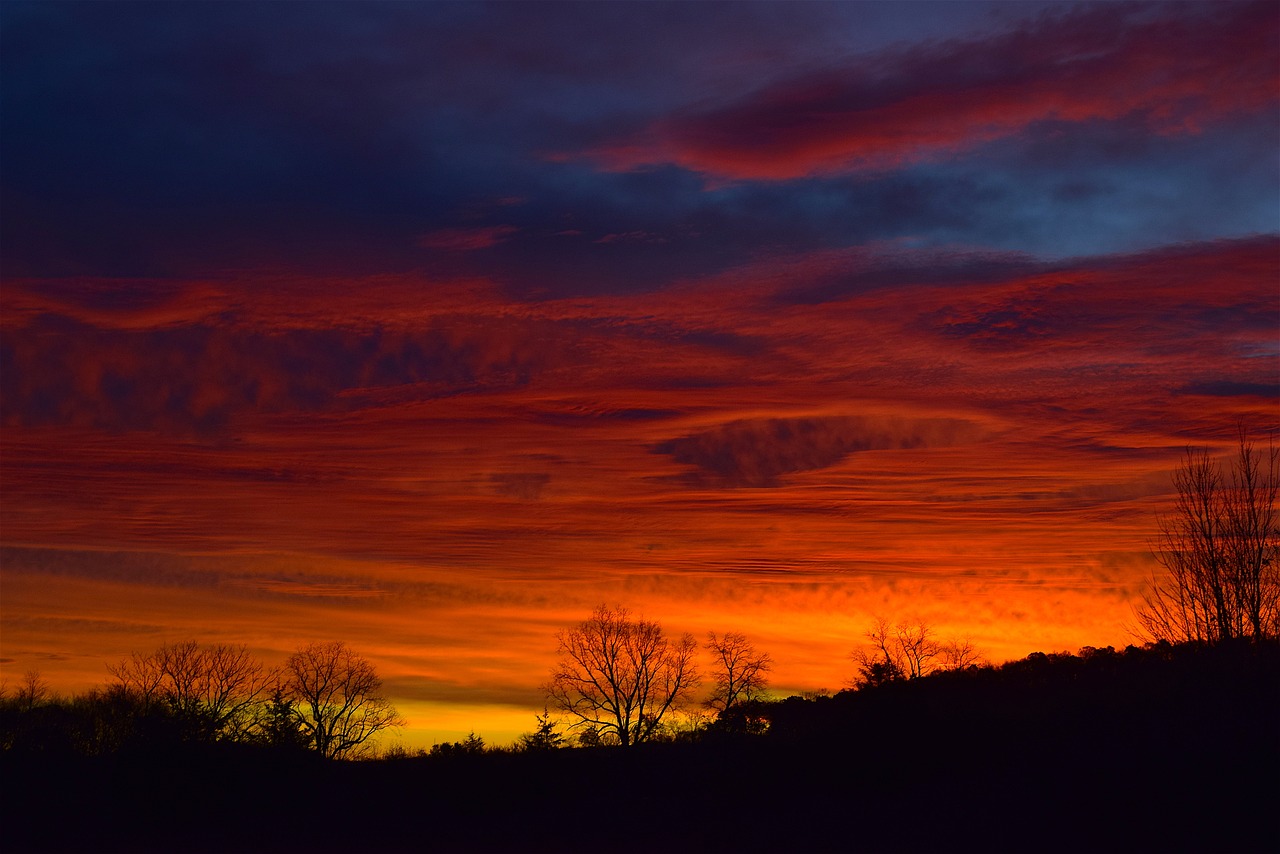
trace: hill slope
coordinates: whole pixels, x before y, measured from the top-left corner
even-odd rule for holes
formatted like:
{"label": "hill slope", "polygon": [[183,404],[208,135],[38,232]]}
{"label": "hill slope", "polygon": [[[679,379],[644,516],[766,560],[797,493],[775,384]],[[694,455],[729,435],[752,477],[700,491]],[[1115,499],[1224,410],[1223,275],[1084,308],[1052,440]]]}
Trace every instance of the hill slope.
{"label": "hill slope", "polygon": [[58,760],[11,751],[4,759],[4,850],[367,851],[1273,851],[1280,845],[1274,814],[1280,791],[1280,644],[1209,648],[1167,647],[1032,657],[1003,666],[942,675],[814,700],[793,698],[756,709],[772,722],[765,736],[722,736],[629,749],[569,750],[339,763],[249,749],[203,749]]}

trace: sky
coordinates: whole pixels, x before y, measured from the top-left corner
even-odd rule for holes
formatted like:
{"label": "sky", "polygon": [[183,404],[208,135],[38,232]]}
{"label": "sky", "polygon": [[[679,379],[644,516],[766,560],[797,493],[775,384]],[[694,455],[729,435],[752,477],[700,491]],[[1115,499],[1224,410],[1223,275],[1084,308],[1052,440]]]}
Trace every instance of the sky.
{"label": "sky", "polygon": [[409,725],[397,738],[415,748],[476,732],[496,744],[533,729],[561,631],[608,603],[661,623],[669,634],[739,631],[772,657],[775,696],[845,687],[856,671],[850,656],[875,618],[926,620],[943,637],[969,637],[989,660],[1132,642],[1132,608],[1154,566],[1149,547],[1186,447],[1229,452],[1239,423],[1260,437],[1280,426],[1280,9],[1265,3],[101,3],[0,4],[0,675],[12,685],[33,669],[63,693],[106,683],[108,663],[179,640],[243,644],[269,664],[309,641],[343,640],[373,662]]}

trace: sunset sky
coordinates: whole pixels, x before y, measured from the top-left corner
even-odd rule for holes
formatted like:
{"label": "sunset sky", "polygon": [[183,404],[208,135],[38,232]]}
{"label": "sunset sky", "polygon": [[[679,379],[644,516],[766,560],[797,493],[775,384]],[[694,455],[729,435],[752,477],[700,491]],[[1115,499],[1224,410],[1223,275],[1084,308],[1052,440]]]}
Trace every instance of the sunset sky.
{"label": "sunset sky", "polygon": [[1280,5],[1269,3],[403,4],[375,3],[3,3],[0,21],[0,673],[11,685],[32,669],[65,693],[105,683],[108,662],[176,640],[244,644],[272,665],[308,641],[343,640],[373,661],[410,725],[400,737],[413,748],[475,732],[498,744],[533,728],[560,631],[603,603],[625,606],[675,632],[741,631],[773,657],[775,694],[842,688],[855,673],[850,654],[875,615],[926,620],[943,636],[970,636],[990,660],[1130,642],[1131,607],[1153,565],[1148,547],[1186,445],[1229,451],[1239,421],[1261,436],[1280,425]]}

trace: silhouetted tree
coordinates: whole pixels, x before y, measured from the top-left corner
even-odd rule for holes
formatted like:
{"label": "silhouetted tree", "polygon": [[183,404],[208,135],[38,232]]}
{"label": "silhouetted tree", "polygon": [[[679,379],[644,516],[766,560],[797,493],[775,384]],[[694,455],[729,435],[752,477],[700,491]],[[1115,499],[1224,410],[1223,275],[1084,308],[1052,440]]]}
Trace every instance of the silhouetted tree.
{"label": "silhouetted tree", "polygon": [[301,721],[301,716],[293,699],[286,695],[283,686],[277,686],[270,699],[266,702],[258,729],[258,739],[263,743],[274,747],[287,748],[306,748],[309,744],[308,733],[304,731]]}
{"label": "silhouetted tree", "polygon": [[899,653],[901,668],[908,678],[917,678],[926,675],[936,669],[934,661],[941,652],[941,644],[936,640],[933,629],[922,621],[917,619],[911,622],[897,624],[894,629],[894,637]]}
{"label": "silhouetted tree", "polygon": [[162,740],[175,729],[167,709],[155,702],[147,702],[139,695],[118,682],[101,688],[96,688],[71,702],[87,725],[83,739],[82,751],[90,755],[110,754],[154,739],[158,730],[162,733]]}
{"label": "silhouetted tree", "polygon": [[714,657],[712,673],[714,681],[711,695],[706,705],[721,715],[738,703],[754,701],[762,696],[767,685],[767,674],[772,668],[771,658],[765,653],[757,652],[742,633],[728,632],[720,636],[709,631],[707,645]]}
{"label": "silhouetted tree", "polygon": [[371,664],[341,642],[312,643],[292,653],[285,665],[285,692],[295,702],[294,711],[310,745],[323,756],[331,758],[360,754],[370,739],[384,730],[404,725],[404,721],[393,706],[381,693],[382,683]]}
{"label": "silhouetted tree", "polygon": [[552,750],[562,748],[564,740],[564,735],[556,731],[557,723],[551,717],[548,711],[545,707],[542,715],[535,715],[536,725],[534,732],[521,735],[517,743],[518,750],[528,752]]}
{"label": "silhouetted tree", "polygon": [[932,663],[941,650],[931,627],[919,620],[893,625],[884,616],[877,616],[872,628],[864,634],[872,648],[856,650],[852,656],[859,667],[859,676],[854,682],[859,687],[881,685],[895,680],[923,676],[935,669]]}
{"label": "silhouetted tree", "polygon": [[887,658],[876,658],[869,656],[859,660],[859,678],[856,683],[858,687],[877,687],[905,678],[902,672],[894,662]]}
{"label": "silhouetted tree", "polygon": [[668,641],[658,623],[632,617],[625,608],[611,609],[601,604],[583,623],[558,635],[560,660],[553,670],[547,693],[556,706],[578,719],[574,727],[593,726],[602,738],[613,739],[624,748],[653,738],[666,714],[686,703],[699,681],[694,658],[698,643],[688,633],[677,641]]}
{"label": "silhouetted tree", "polygon": [[29,670],[25,674],[15,693],[15,700],[19,708],[28,711],[45,702],[49,699],[51,694],[49,686],[37,670]]}
{"label": "silhouetted tree", "polygon": [[983,658],[969,638],[940,641],[930,625],[919,619],[893,624],[882,615],[865,634],[871,649],[863,648],[852,653],[859,670],[858,675],[854,680],[854,687],[875,687],[898,680],[919,678],[941,670],[963,669],[981,662]]}
{"label": "silhouetted tree", "polygon": [[941,644],[939,651],[939,656],[942,662],[941,666],[943,670],[962,670],[969,667],[981,664],[984,659],[970,638],[954,638]]}
{"label": "silhouetted tree", "polygon": [[8,683],[0,682],[0,755],[16,750],[32,750],[34,713],[49,691],[36,670],[27,671],[16,690],[10,691]]}
{"label": "silhouetted tree", "polygon": [[195,640],[163,646],[149,654],[134,654],[109,669],[121,688],[138,697],[144,707],[161,703],[183,722],[191,736],[200,738],[240,740],[247,737],[256,723],[265,696],[275,682],[274,677],[241,646],[217,645],[201,647]]}
{"label": "silhouetted tree", "polygon": [[476,755],[485,753],[485,741],[472,730],[465,739],[455,742],[448,742],[433,744],[427,755],[436,757],[447,756]]}
{"label": "silhouetted tree", "polygon": [[1173,513],[1161,518],[1155,554],[1165,573],[1152,579],[1141,604],[1135,609],[1139,633],[1150,640],[1216,642],[1239,637],[1280,637],[1280,533],[1277,529],[1275,504],[1280,477],[1280,451],[1271,443],[1265,452],[1257,449],[1240,427],[1237,454],[1225,469],[1204,450],[1187,449],[1181,468],[1174,475],[1177,498]]}
{"label": "silhouetted tree", "polygon": [[576,734],[576,740],[579,746],[585,748],[591,748],[603,746],[604,742],[601,737],[599,728],[592,724],[586,724],[580,728]]}
{"label": "silhouetted tree", "polygon": [[871,647],[854,650],[854,662],[858,667],[858,674],[852,683],[857,688],[872,688],[902,679],[915,679],[942,670],[963,670],[983,662],[982,654],[969,638],[954,638],[944,641],[938,640],[932,626],[920,619],[891,625],[887,617],[876,617],[876,622],[864,633]]}

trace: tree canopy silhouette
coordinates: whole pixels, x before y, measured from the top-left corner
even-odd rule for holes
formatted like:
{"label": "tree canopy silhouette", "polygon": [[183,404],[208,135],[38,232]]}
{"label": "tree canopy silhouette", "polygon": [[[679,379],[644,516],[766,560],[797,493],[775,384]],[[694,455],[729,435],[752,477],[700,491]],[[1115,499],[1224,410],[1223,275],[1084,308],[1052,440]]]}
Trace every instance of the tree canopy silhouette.
{"label": "tree canopy silhouette", "polygon": [[404,725],[404,721],[390,702],[381,693],[382,683],[371,664],[341,642],[311,643],[297,650],[285,663],[286,692],[295,702],[294,711],[309,742],[323,756],[331,758],[359,754],[372,737],[384,730]]}
{"label": "tree canopy silhouette", "polygon": [[722,636],[710,631],[706,644],[714,656],[712,693],[706,704],[720,715],[740,703],[750,702],[761,698],[768,683],[767,673],[772,669],[772,661],[768,654],[757,652],[743,633],[726,632]]}
{"label": "tree canopy silhouette", "polygon": [[572,726],[593,729],[604,739],[626,747],[652,739],[664,717],[687,702],[700,681],[694,661],[697,643],[689,633],[676,640],[668,640],[658,623],[632,617],[628,609],[600,606],[582,623],[559,634],[559,659],[546,690],[552,702],[577,720]]}
{"label": "tree canopy silhouette", "polygon": [[864,635],[869,642],[869,648],[856,649],[852,655],[859,672],[853,681],[854,687],[875,687],[894,681],[919,678],[940,671],[964,669],[982,662],[982,656],[969,638],[952,638],[946,641],[939,640],[933,627],[920,618],[892,623],[884,616],[877,616],[873,625]]}
{"label": "tree canopy silhouette", "polygon": [[1154,554],[1165,572],[1153,578],[1141,604],[1135,609],[1139,633],[1149,640],[1218,642],[1240,637],[1280,637],[1280,535],[1277,530],[1275,505],[1280,477],[1280,450],[1271,442],[1265,451],[1258,449],[1240,428],[1236,456],[1224,466],[1202,449],[1188,449],[1174,479],[1178,497],[1172,514],[1162,517]]}
{"label": "tree canopy silhouette", "polygon": [[551,718],[550,711],[545,708],[541,715],[535,715],[536,725],[534,732],[522,734],[516,744],[517,749],[525,752],[561,749],[564,745],[565,739],[563,734],[556,731],[557,722]]}
{"label": "tree canopy silhouette", "polygon": [[146,707],[161,705],[181,722],[192,738],[243,740],[257,726],[262,705],[275,682],[274,675],[253,658],[245,647],[221,644],[202,646],[194,640],[165,645],[148,654],[135,653],[110,669],[120,689],[134,696]]}

